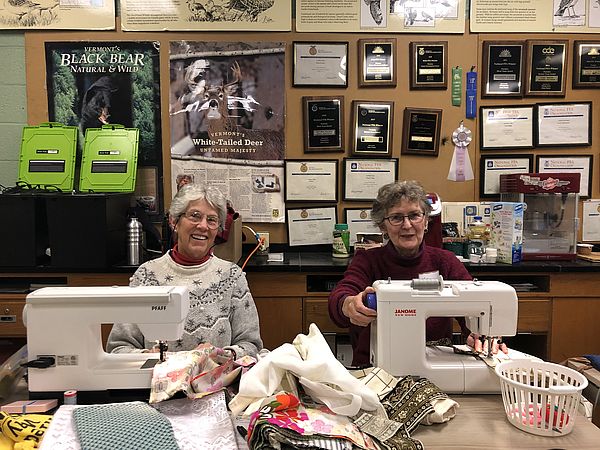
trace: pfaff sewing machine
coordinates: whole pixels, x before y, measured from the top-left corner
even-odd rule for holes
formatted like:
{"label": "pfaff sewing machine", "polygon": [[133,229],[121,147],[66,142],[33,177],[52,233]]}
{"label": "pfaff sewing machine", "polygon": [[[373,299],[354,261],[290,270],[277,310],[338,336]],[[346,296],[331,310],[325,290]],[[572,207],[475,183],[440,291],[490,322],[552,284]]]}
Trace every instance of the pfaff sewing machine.
{"label": "pfaff sewing machine", "polygon": [[175,340],[181,337],[189,307],[189,295],[186,287],[172,286],[153,286],[125,287],[115,286],[111,287],[49,287],[36,290],[27,296],[23,316],[27,331],[27,341],[29,366],[28,379],[30,398],[55,397],[62,394],[65,390],[95,391],[150,389],[152,369],[159,359],[159,353],[128,353],[108,354],[103,349],[100,324],[125,323],[137,323],[146,339]]}
{"label": "pfaff sewing machine", "polygon": [[[515,290],[507,284],[495,281],[445,281],[440,276],[439,279],[418,279],[410,281],[376,281],[373,285],[376,291],[377,319],[371,326],[371,363],[396,376],[413,375],[426,377],[446,393],[499,393],[500,386],[497,376],[483,360],[471,355],[456,354],[451,347],[426,347],[426,318],[431,317],[465,317],[470,331],[486,336],[511,336],[516,334],[518,302]],[[510,349],[509,358],[525,358],[530,356]]]}

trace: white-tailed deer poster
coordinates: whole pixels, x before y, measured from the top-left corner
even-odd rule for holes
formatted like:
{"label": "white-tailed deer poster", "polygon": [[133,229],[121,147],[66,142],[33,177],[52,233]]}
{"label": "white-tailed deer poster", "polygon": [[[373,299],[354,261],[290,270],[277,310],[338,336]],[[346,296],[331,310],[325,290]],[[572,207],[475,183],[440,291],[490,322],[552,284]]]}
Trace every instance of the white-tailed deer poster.
{"label": "white-tailed deer poster", "polygon": [[231,200],[246,222],[284,222],[282,189],[283,163],[285,152],[285,42],[208,42],[174,41],[170,43],[170,95],[169,106],[173,193],[182,180],[206,181],[218,186]]}

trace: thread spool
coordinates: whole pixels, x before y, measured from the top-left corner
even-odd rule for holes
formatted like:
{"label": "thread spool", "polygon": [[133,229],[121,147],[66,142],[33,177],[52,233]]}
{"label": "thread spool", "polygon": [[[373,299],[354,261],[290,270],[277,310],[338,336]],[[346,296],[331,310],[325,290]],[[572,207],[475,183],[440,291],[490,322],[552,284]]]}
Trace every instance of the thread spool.
{"label": "thread spool", "polygon": [[68,405],[76,405],[77,403],[77,391],[75,390],[69,390],[64,392],[63,397],[63,404]]}
{"label": "thread spool", "polygon": [[440,275],[438,278],[433,278],[413,279],[411,283],[411,288],[415,290],[430,291],[443,291],[443,279]]}

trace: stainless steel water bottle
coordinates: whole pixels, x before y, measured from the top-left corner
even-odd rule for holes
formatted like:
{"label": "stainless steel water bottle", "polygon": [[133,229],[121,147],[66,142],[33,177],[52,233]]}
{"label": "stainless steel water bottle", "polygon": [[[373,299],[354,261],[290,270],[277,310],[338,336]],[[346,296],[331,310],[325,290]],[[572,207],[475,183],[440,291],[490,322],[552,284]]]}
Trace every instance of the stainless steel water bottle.
{"label": "stainless steel water bottle", "polygon": [[143,247],[142,249],[143,233],[142,226],[136,217],[131,217],[128,223],[127,230],[127,265],[139,265],[142,261],[142,255]]}

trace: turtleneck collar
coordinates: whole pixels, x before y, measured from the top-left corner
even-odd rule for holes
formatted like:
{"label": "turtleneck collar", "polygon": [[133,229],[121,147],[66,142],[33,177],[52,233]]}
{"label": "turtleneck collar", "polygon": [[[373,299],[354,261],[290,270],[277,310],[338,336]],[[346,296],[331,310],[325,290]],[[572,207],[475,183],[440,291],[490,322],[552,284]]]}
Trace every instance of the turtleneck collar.
{"label": "turtleneck collar", "polygon": [[209,260],[212,256],[212,252],[210,252],[205,256],[203,258],[197,259],[190,258],[182,254],[178,250],[178,244],[176,244],[169,253],[172,259],[177,263],[184,266],[193,266],[202,264]]}
{"label": "turtleneck collar", "polygon": [[405,256],[400,254],[397,249],[391,241],[388,244],[398,259],[403,262],[412,262],[420,258],[422,255],[424,251],[425,245],[424,241],[422,241],[417,252],[414,256]]}

